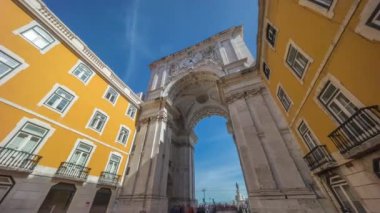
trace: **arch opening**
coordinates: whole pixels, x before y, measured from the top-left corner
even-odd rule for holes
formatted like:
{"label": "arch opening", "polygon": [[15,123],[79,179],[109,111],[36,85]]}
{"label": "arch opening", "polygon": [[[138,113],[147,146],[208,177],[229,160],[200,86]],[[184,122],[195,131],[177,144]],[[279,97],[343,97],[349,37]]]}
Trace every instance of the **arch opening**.
{"label": "arch opening", "polygon": [[[198,138],[198,142],[195,146],[194,152],[195,174],[195,196],[199,205],[206,204],[226,203],[239,205],[245,203],[245,198],[247,197],[247,193],[238,152],[232,136],[228,131],[226,127],[227,123],[227,118],[219,115],[211,115],[213,116],[204,117],[194,126],[194,130]],[[239,187],[239,192],[236,191],[236,183]]]}

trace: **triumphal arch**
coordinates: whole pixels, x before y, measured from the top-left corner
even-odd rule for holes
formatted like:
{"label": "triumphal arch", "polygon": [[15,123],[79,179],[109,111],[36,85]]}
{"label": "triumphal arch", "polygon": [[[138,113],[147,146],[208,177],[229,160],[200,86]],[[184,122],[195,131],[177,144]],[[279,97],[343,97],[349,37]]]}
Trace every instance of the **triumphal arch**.
{"label": "triumphal arch", "polygon": [[258,69],[258,64],[251,55],[243,39],[242,27],[233,27],[190,47],[163,58],[151,64],[151,79],[139,119],[135,143],[129,163],[130,169],[119,195],[114,210],[118,212],[135,212],[166,213],[174,205],[193,205],[195,200],[194,165],[193,153],[197,138],[192,129],[202,118],[213,115],[226,117],[228,130],[232,134],[237,147],[246,184],[251,212],[324,212],[323,206],[319,201],[318,196],[312,186],[312,181],[302,159],[298,153],[297,146],[278,107],[262,82]]}

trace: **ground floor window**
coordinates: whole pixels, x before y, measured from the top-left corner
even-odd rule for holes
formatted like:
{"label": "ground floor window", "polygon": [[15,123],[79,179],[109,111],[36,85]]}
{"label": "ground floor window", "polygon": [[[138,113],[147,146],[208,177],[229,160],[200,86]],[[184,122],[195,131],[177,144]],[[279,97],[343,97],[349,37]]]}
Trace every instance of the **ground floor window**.
{"label": "ground floor window", "polygon": [[62,183],[58,183],[51,188],[47,195],[38,212],[40,213],[45,212],[66,212],[69,206],[76,191],[76,188],[74,184]]}
{"label": "ground floor window", "polygon": [[96,193],[95,197],[90,210],[90,213],[103,213],[107,212],[108,205],[112,194],[112,191],[108,188],[100,188]]}
{"label": "ground floor window", "polygon": [[8,176],[0,176],[0,204],[3,201],[13,186],[14,185],[14,181],[13,181],[12,177]]}
{"label": "ground floor window", "polygon": [[343,178],[342,178],[338,175],[333,175],[329,177],[328,178],[328,183],[331,190],[341,207],[342,212],[347,213],[366,213],[366,212],[358,199],[357,200],[351,190],[351,188]]}

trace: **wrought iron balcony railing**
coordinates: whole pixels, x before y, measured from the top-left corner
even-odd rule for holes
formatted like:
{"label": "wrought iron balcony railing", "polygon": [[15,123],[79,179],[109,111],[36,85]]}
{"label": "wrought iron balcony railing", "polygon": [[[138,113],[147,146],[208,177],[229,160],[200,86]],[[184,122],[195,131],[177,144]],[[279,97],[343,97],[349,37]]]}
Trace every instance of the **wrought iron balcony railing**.
{"label": "wrought iron balcony railing", "polygon": [[62,162],[59,167],[56,173],[56,176],[66,178],[82,181],[84,181],[86,180],[91,169],[87,167],[68,162]]}
{"label": "wrought iron balcony railing", "polygon": [[32,154],[30,153],[9,148],[4,147],[0,147],[0,167],[13,170],[19,170],[27,172],[32,172],[38,163],[41,158],[41,156]]}
{"label": "wrought iron balcony railing", "polygon": [[[304,159],[308,165],[311,170],[317,169],[323,165],[329,164],[332,165],[336,162],[327,150],[325,145],[319,145],[315,147],[309,152],[309,153],[304,156]],[[325,169],[329,168],[330,167],[326,167]]]}
{"label": "wrought iron balcony railing", "polygon": [[118,182],[119,184],[120,175],[115,174],[107,172],[102,171],[98,183],[101,184],[106,185],[117,186]]}
{"label": "wrought iron balcony railing", "polygon": [[378,105],[362,108],[359,110],[331,133],[329,135],[330,138],[342,154],[343,154],[358,146],[362,144],[368,140],[380,134],[380,108]]}

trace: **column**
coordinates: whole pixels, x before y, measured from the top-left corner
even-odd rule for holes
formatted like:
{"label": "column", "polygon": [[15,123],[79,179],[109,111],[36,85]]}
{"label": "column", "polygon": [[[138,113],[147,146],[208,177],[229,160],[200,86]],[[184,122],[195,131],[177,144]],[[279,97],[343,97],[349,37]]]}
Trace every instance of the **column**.
{"label": "column", "polygon": [[[298,169],[286,143],[295,143],[293,138],[284,137],[282,131],[290,131],[282,125],[279,125],[277,116],[282,116],[277,107],[272,105],[274,103],[265,101],[262,93],[266,88],[260,86],[253,89],[247,90],[227,96],[226,100],[228,107],[234,135],[241,162],[242,167],[247,188],[251,211],[256,212],[324,212],[313,192],[307,188],[304,180]],[[278,112],[273,112],[274,108]]]}
{"label": "column", "polygon": [[139,123],[135,142],[136,146],[134,155],[130,158],[130,172],[126,177],[119,195],[117,199],[117,204],[115,207],[115,212],[142,212],[140,211],[162,213],[167,212],[167,200],[166,193],[168,170],[168,165],[170,153],[171,139],[171,131],[167,126],[167,110],[161,106],[160,100],[149,103],[145,107],[151,109],[145,110],[146,114],[142,113]]}

